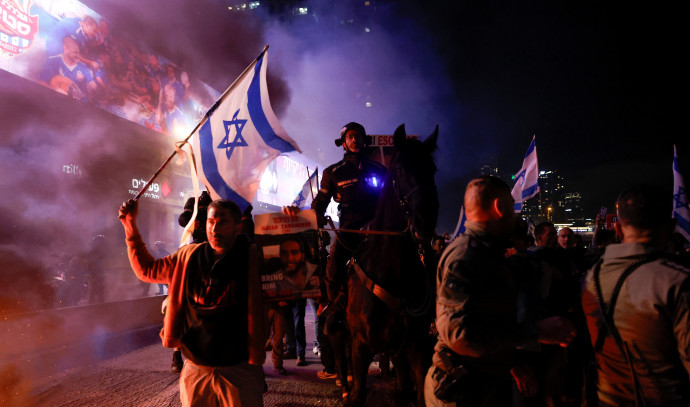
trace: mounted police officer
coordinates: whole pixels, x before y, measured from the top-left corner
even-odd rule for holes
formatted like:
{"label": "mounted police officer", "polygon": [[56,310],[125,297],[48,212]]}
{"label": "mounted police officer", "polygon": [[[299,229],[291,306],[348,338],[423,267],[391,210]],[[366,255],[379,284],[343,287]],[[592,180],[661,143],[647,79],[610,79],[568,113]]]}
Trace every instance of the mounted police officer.
{"label": "mounted police officer", "polygon": [[[343,146],[345,151],[343,159],[325,169],[318,194],[313,200],[312,207],[316,212],[319,228],[326,225],[325,213],[332,197],[338,204],[340,229],[358,230],[373,219],[376,209],[386,171],[384,166],[368,159],[369,138],[361,124],[351,121],[340,130],[340,138],[335,140],[336,146]],[[326,329],[333,328],[335,321],[342,321],[347,299],[345,291],[346,283],[346,265],[352,254],[363,238],[361,234],[344,232],[338,232],[330,253],[325,274],[326,288],[330,311]]]}

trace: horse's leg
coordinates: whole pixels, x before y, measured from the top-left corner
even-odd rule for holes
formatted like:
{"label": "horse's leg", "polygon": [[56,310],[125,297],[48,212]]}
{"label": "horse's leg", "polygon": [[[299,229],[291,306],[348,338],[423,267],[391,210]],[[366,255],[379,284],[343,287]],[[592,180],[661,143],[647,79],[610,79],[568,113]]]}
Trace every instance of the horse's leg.
{"label": "horse's leg", "polygon": [[336,372],[340,381],[343,399],[345,403],[349,398],[350,386],[347,379],[350,363],[350,362],[347,356],[347,338],[350,334],[346,331],[341,329],[341,330],[331,336],[327,336],[331,343],[335,358]]}
{"label": "horse's leg", "polygon": [[373,354],[368,344],[364,342],[360,336],[358,335],[352,337],[352,356],[353,378],[354,380],[351,394],[352,406],[363,406],[366,400],[366,383],[369,366],[373,358]]}
{"label": "horse's leg", "polygon": [[390,359],[389,354],[386,350],[386,352],[382,352],[379,356],[379,365],[381,372],[382,376],[389,378],[391,377],[390,363]]}
{"label": "horse's leg", "polygon": [[424,389],[424,385],[427,372],[430,365],[427,361],[424,353],[419,347],[419,342],[410,350],[409,354],[410,366],[412,367],[411,371],[416,388],[416,406],[421,407],[425,407]]}
{"label": "horse's leg", "polygon": [[407,343],[403,350],[394,359],[394,365],[396,376],[396,390],[398,390],[401,403],[415,403],[416,406],[425,407],[424,390],[424,384],[427,372],[431,364],[431,359],[433,347],[429,337],[425,336],[416,336],[409,338]]}
{"label": "horse's leg", "polygon": [[409,356],[409,349],[404,349],[393,358],[394,367],[396,382],[396,393],[395,398],[399,405],[407,405],[417,398],[414,387],[415,384],[411,377],[417,373],[411,371],[414,365],[410,363]]}

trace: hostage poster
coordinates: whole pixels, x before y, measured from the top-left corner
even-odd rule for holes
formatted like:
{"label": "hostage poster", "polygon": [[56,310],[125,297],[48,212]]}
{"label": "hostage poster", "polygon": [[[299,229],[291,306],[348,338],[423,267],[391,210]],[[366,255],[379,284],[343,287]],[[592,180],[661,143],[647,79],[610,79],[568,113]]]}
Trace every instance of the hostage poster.
{"label": "hostage poster", "polygon": [[315,211],[311,210],[305,210],[295,215],[286,215],[282,213],[270,213],[255,216],[255,240],[262,256],[261,275],[264,302],[268,302],[320,297],[320,280],[321,272],[318,257],[318,230]]}

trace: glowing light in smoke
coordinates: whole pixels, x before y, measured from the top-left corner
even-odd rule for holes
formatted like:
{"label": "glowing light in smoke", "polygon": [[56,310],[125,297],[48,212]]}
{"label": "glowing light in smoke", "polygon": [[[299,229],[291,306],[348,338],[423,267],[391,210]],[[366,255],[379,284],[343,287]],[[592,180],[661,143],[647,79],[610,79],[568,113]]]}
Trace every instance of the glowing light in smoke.
{"label": "glowing light in smoke", "polygon": [[179,125],[175,125],[177,126],[174,126],[170,134],[176,138],[182,138],[186,137],[189,133],[185,126]]}

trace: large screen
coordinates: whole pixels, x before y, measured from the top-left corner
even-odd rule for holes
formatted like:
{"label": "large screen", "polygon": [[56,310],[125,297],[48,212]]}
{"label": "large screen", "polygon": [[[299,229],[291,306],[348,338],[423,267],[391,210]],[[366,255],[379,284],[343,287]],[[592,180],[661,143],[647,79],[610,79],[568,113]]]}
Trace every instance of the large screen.
{"label": "large screen", "polygon": [[218,92],[190,75],[184,68],[148,49],[144,45],[131,43],[118,36],[117,27],[112,27],[106,18],[75,0],[0,0],[0,68],[19,76],[41,84],[84,103],[92,104],[111,113],[151,129],[180,138],[186,136],[219,96]]}

